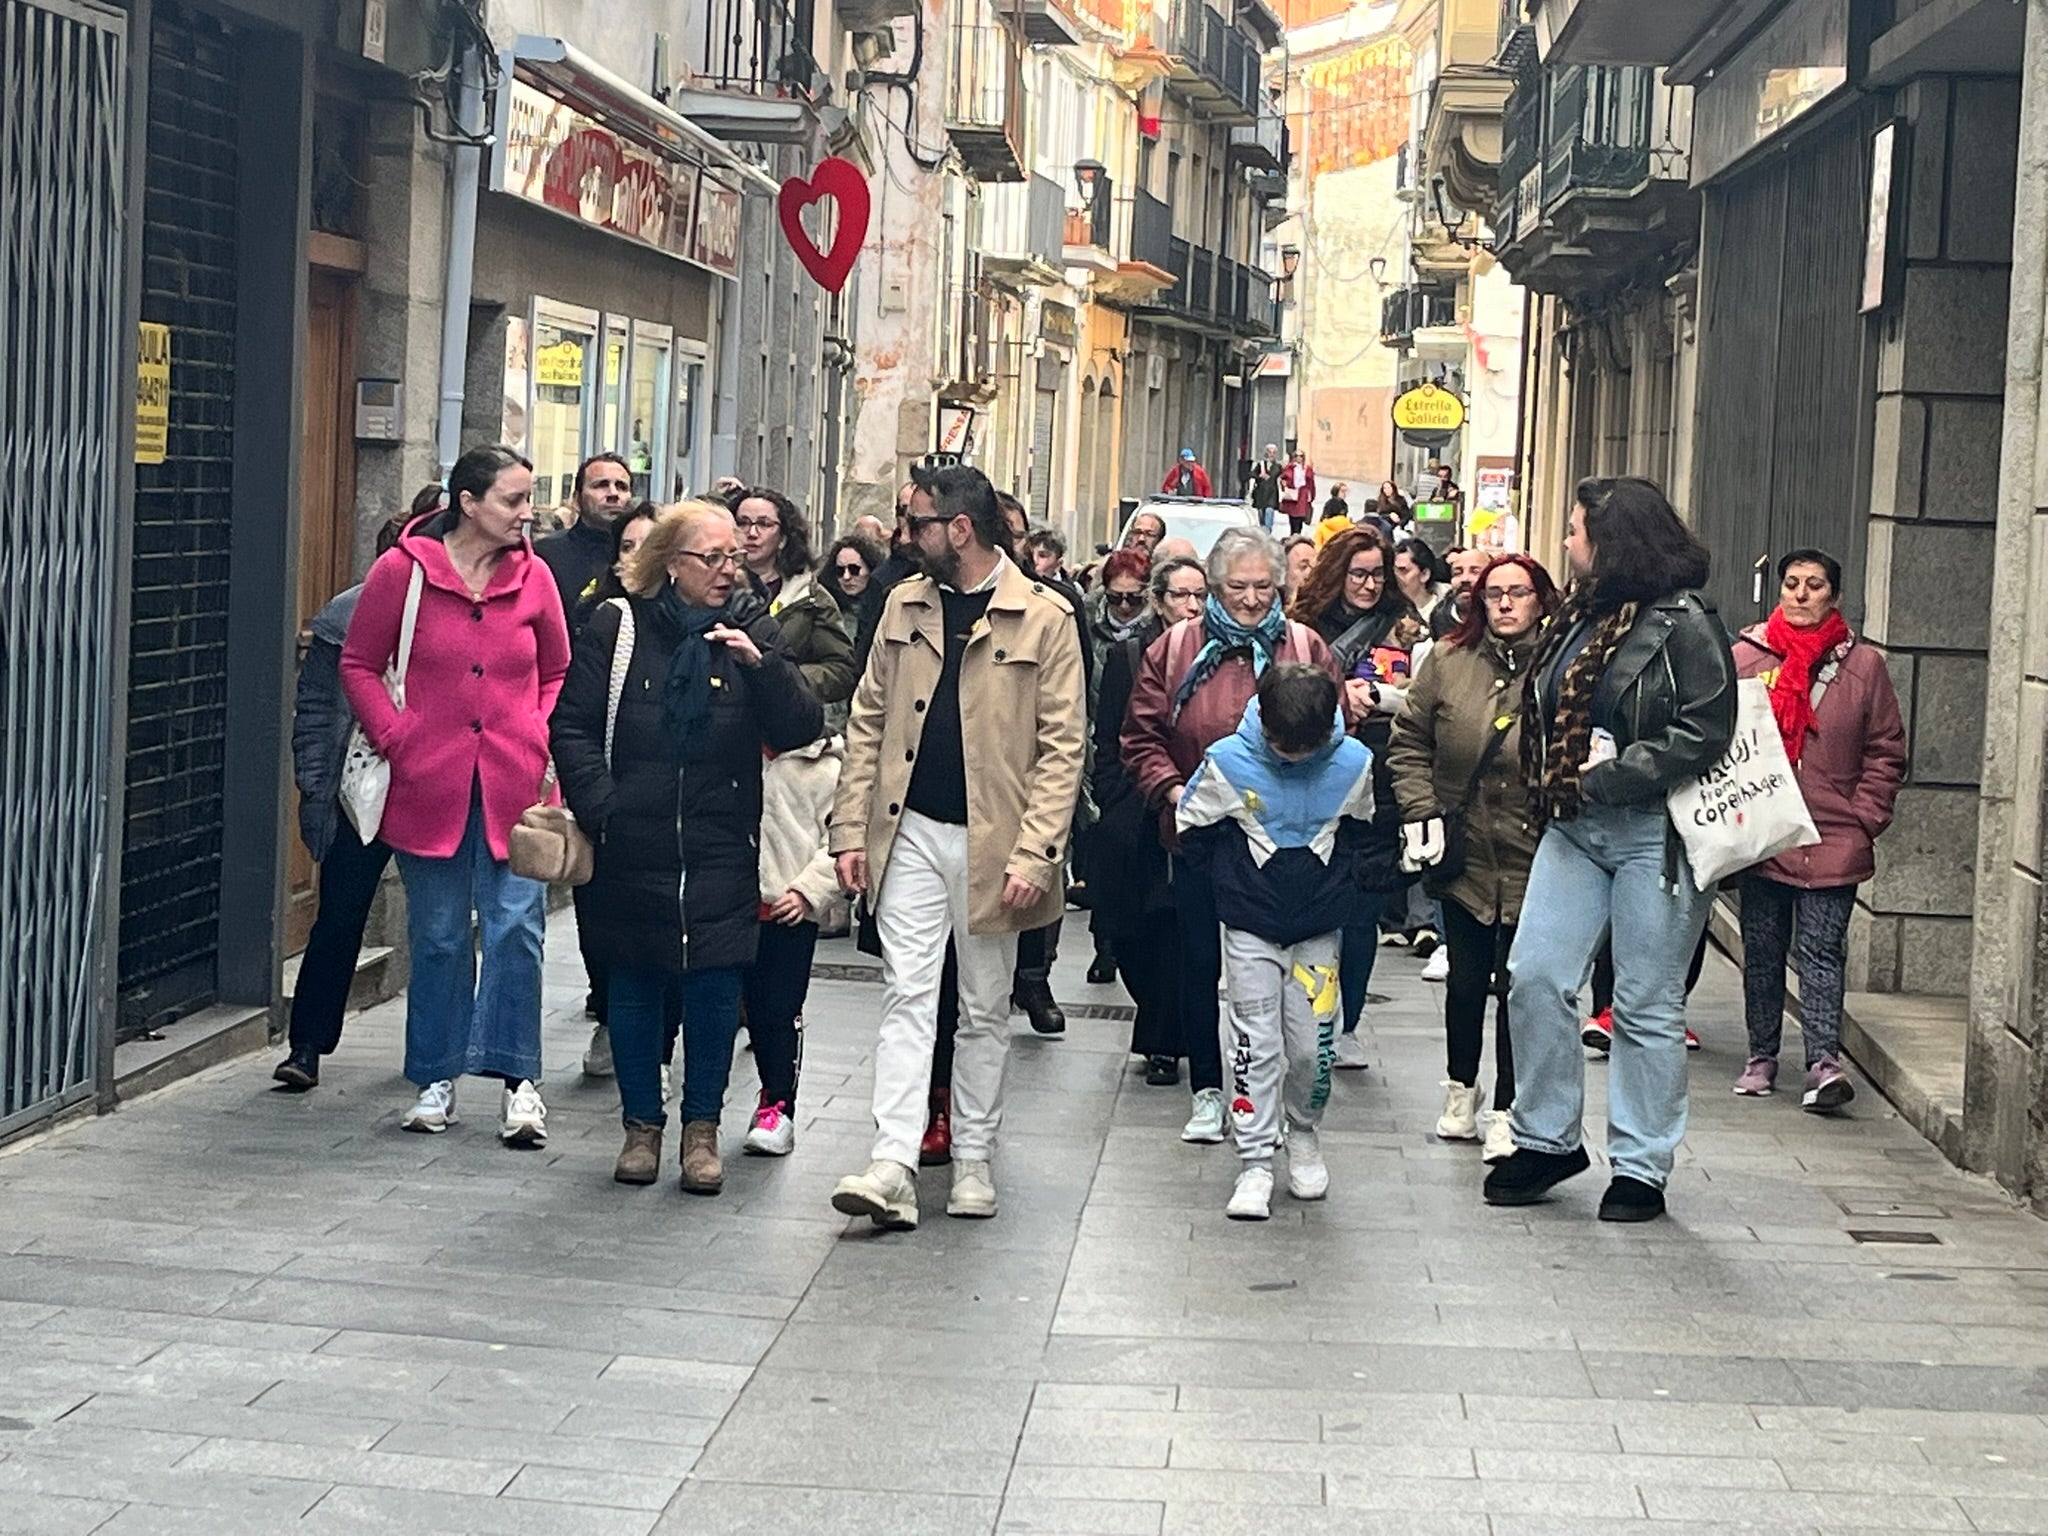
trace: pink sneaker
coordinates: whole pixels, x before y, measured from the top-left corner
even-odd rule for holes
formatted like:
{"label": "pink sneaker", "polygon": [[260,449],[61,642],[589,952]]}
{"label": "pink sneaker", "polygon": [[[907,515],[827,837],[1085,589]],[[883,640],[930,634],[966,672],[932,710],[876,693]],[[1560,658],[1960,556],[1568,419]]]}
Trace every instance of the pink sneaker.
{"label": "pink sneaker", "polygon": [[1802,1108],[1811,1113],[1826,1113],[1840,1108],[1853,1100],[1855,1093],[1854,1085],[1833,1056],[1824,1056],[1809,1069],[1806,1075],[1805,1091],[1802,1097]]}
{"label": "pink sneaker", "polygon": [[1778,1065],[1774,1057],[1753,1056],[1748,1061],[1744,1071],[1738,1079],[1733,1090],[1736,1095],[1752,1097],[1768,1096],[1773,1094]]}
{"label": "pink sneaker", "polygon": [[789,1155],[794,1147],[794,1124],[783,1104],[763,1102],[757,1109],[743,1145],[745,1152],[755,1155],[781,1157]]}

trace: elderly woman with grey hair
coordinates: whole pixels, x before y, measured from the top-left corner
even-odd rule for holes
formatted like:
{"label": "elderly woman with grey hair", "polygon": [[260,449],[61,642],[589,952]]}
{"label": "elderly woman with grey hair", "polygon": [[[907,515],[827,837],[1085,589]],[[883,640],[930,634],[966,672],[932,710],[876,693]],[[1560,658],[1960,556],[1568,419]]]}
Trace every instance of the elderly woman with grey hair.
{"label": "elderly woman with grey hair", "polygon": [[1186,782],[1210,746],[1237,730],[1260,677],[1274,662],[1306,662],[1339,676],[1328,644],[1307,625],[1287,620],[1281,603],[1286,561],[1280,544],[1268,534],[1249,528],[1227,530],[1207,558],[1209,593],[1200,615],[1175,623],[1146,650],[1126,713],[1120,745],[1123,763],[1134,790],[1160,819],[1162,840],[1173,853],[1172,868],[1181,951],[1181,1051],[1187,1056],[1194,1104],[1182,1138],[1192,1142],[1222,1142],[1227,1129],[1217,995],[1222,960],[1213,890],[1179,855],[1173,815]]}

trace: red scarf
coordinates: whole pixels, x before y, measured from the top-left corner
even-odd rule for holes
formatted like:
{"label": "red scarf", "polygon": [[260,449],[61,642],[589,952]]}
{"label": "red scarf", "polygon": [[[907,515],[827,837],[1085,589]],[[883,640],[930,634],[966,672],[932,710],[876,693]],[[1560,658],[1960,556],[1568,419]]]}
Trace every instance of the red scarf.
{"label": "red scarf", "polygon": [[1795,627],[1785,616],[1782,607],[1773,611],[1765,625],[1766,642],[1784,659],[1770,685],[1770,702],[1790,761],[1796,765],[1800,759],[1806,737],[1814,722],[1812,695],[1813,674],[1821,660],[1852,636],[1839,611],[1831,612],[1820,625],[1810,628]]}

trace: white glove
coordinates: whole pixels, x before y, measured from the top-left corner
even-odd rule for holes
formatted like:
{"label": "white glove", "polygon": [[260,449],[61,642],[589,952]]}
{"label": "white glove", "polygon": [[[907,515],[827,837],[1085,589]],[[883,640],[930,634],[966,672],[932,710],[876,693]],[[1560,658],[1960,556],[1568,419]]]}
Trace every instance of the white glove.
{"label": "white glove", "polygon": [[1440,862],[1445,852],[1446,842],[1445,824],[1441,817],[1432,817],[1427,820],[1405,824],[1401,830],[1402,851],[1401,868],[1405,873],[1418,873]]}

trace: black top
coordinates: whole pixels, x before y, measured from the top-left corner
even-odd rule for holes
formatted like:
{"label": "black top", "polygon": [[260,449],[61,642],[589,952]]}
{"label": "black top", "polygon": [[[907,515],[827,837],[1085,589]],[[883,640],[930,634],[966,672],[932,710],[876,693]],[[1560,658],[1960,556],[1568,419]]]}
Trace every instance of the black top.
{"label": "black top", "polygon": [[941,674],[930,701],[904,801],[906,809],[943,823],[966,826],[968,817],[959,693],[960,674],[969,635],[984,616],[993,593],[993,588],[970,594],[940,589],[947,645]]}
{"label": "black top", "polygon": [[535,541],[534,552],[549,569],[556,582],[564,614],[571,617],[577,631],[588,618],[589,610],[579,611],[579,599],[585,590],[609,569],[612,562],[612,534],[610,528],[601,528],[579,521],[562,531]]}

